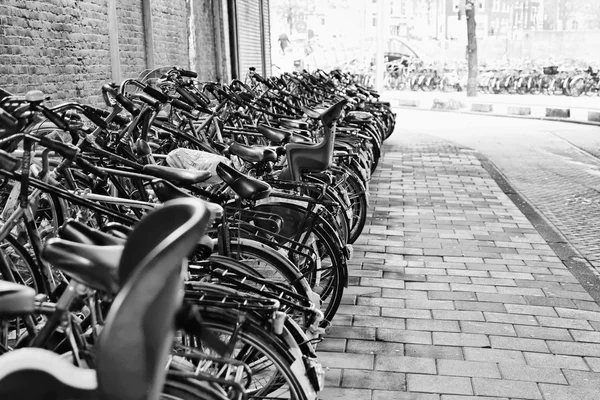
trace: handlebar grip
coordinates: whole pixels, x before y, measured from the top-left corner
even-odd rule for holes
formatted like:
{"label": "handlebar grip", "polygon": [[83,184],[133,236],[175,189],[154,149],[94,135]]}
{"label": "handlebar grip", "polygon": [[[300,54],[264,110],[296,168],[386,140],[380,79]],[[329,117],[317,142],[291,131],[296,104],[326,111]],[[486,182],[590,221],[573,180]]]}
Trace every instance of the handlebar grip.
{"label": "handlebar grip", "polygon": [[53,140],[46,137],[39,137],[39,143],[40,145],[60,154],[67,159],[72,160],[76,157],[79,152],[79,148],[72,146],[68,144]]}
{"label": "handlebar grip", "polygon": [[193,111],[193,107],[186,103],[178,99],[172,99],[171,102],[172,106],[176,107],[177,108],[188,112],[192,112]]}
{"label": "handlebar grip", "polygon": [[102,179],[105,179],[108,175],[108,173],[99,169],[95,166],[86,160],[80,157],[75,160],[75,162],[84,172],[93,174],[94,175]]}
{"label": "handlebar grip", "polygon": [[194,97],[197,102],[198,105],[204,108],[209,108],[210,100],[207,96],[202,93],[198,93],[191,91],[192,92],[187,92]]}
{"label": "handlebar grip", "polygon": [[190,106],[195,107],[197,103],[196,99],[188,92],[184,89],[180,87],[176,87],[176,91],[180,96],[182,101],[183,101],[189,104]]}
{"label": "handlebar grip", "polygon": [[8,131],[15,131],[18,127],[18,120],[13,116],[4,110],[5,109],[0,108],[0,128],[5,129]]}
{"label": "handlebar grip", "polygon": [[140,111],[138,107],[128,98],[122,94],[117,92],[114,96],[117,102],[123,106],[123,108],[133,115],[137,115]]}
{"label": "handlebar grip", "polygon": [[99,113],[96,112],[96,108],[91,106],[83,105],[84,115],[97,126],[103,129],[107,128],[107,124],[104,120]]}
{"label": "handlebar grip", "polygon": [[182,76],[187,77],[193,78],[197,78],[198,74],[196,72],[188,70],[180,69],[179,71]]}
{"label": "handlebar grip", "polygon": [[162,103],[165,103],[169,101],[169,96],[168,96],[159,90],[147,85],[143,90],[143,91],[157,100]]}
{"label": "handlebar grip", "polygon": [[158,108],[160,105],[161,101],[158,100],[143,92],[142,93],[138,93],[137,92],[136,97],[143,102],[154,108]]}
{"label": "handlebar grip", "polygon": [[[129,118],[119,115],[115,115],[112,120],[111,122],[114,122],[120,125],[124,125],[129,123],[130,122]],[[109,111],[103,110],[99,108],[94,108],[94,112],[100,116],[104,118],[106,118],[111,114]]]}
{"label": "handlebar grip", "polygon": [[60,129],[69,132],[69,127],[67,122],[53,111],[47,108],[42,106],[42,112],[47,119],[49,120],[54,124]]}
{"label": "handlebar grip", "polygon": [[270,89],[272,89],[275,87],[269,81],[264,78],[259,74],[255,72],[254,72],[253,76],[260,82],[262,83]]}

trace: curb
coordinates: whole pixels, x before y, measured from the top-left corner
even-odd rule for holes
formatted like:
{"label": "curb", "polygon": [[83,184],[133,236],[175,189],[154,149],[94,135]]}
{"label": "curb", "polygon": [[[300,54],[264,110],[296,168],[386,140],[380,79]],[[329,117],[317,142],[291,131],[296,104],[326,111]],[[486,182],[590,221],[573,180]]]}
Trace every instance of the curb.
{"label": "curb", "polygon": [[594,299],[596,303],[600,303],[600,275],[590,263],[585,258],[543,214],[515,187],[494,163],[477,151],[472,152],[480,162],[482,166],[490,175],[502,190],[526,217],[563,263],[578,281],[585,289],[588,294]]}
{"label": "curb", "polygon": [[574,118],[574,114],[570,108],[560,108],[541,106],[527,106],[503,104],[478,102],[473,102],[466,104],[459,100],[453,99],[446,100],[436,99],[429,101],[422,101],[415,99],[400,99],[395,100],[398,107],[431,111],[438,111],[455,112],[469,114],[541,120],[560,122],[567,122],[586,125],[600,126],[600,111],[588,110],[580,110],[578,114],[585,111],[587,115],[585,120],[581,118]]}

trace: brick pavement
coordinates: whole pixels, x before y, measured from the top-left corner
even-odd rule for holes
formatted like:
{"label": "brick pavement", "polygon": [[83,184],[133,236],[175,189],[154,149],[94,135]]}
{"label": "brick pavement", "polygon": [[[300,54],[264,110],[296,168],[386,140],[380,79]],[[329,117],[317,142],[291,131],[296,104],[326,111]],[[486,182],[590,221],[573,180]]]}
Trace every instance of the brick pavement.
{"label": "brick pavement", "polygon": [[405,136],[398,146],[385,148],[383,159],[371,182],[371,212],[363,234],[355,246],[354,258],[350,263],[350,284],[331,332],[319,348],[319,357],[327,370],[327,387],[319,397],[323,399],[415,400],[504,399],[600,399],[600,308],[586,292],[525,217],[495,183],[472,152],[417,136]]}

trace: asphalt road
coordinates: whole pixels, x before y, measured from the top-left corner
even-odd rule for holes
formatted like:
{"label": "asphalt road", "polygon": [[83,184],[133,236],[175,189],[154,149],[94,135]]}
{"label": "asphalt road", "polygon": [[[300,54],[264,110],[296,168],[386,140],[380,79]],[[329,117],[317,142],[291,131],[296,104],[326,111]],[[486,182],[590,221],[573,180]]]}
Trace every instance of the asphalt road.
{"label": "asphalt road", "polygon": [[493,117],[429,111],[398,109],[398,124],[401,128],[389,139],[391,144],[399,135],[428,135],[436,139],[442,139],[478,151],[490,160],[505,176],[510,183],[545,216],[596,270],[600,273],[600,128],[568,123]]}

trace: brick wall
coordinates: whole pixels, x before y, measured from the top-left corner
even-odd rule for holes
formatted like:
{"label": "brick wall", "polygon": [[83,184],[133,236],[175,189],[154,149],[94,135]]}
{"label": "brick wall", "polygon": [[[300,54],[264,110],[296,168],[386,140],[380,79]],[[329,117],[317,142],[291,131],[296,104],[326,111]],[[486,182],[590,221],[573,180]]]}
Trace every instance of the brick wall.
{"label": "brick wall", "polygon": [[208,46],[207,43],[215,43],[215,27],[213,15],[213,0],[207,0],[202,2],[195,2],[193,8],[195,20],[196,36],[196,51],[197,57],[196,68],[199,75],[199,79],[214,81],[217,79],[215,62],[216,58],[216,46]]}
{"label": "brick wall", "polygon": [[98,88],[110,78],[110,64],[107,23],[106,0],[88,0],[84,1],[68,0],[3,0],[0,5],[0,86],[13,93],[21,94],[33,89],[38,89],[58,100],[83,99],[91,103],[99,102]]}
{"label": "brick wall", "polygon": [[[162,66],[180,66],[185,68],[189,68],[189,58],[187,24],[187,8],[185,0],[153,0],[152,5],[155,63],[157,67]],[[200,1],[196,0],[196,4],[204,3],[206,0]],[[214,42],[208,43],[204,44],[214,46]]]}
{"label": "brick wall", "polygon": [[[52,98],[53,102],[76,101],[98,105],[102,104],[99,88],[112,79],[110,46],[109,41],[108,0],[0,0],[0,87],[16,94],[23,94],[32,89],[39,89]],[[223,32],[216,34],[215,10],[223,28],[224,21],[215,4],[218,0],[151,0],[155,67],[180,66],[186,68],[193,64],[202,80],[218,80],[216,41],[224,41]],[[137,77],[140,72],[147,68],[146,40],[144,34],[143,0],[117,0],[116,5],[121,78]],[[194,51],[190,52],[190,25],[194,26]],[[226,70],[224,50],[219,61],[222,70]],[[190,2],[193,2],[193,24],[190,24]],[[190,61],[190,53],[195,59]]]}
{"label": "brick wall", "polygon": [[137,77],[146,67],[146,57],[144,31],[143,23],[142,0],[119,0],[117,3],[118,35],[119,39],[119,51],[121,70],[121,74],[124,79]]}

